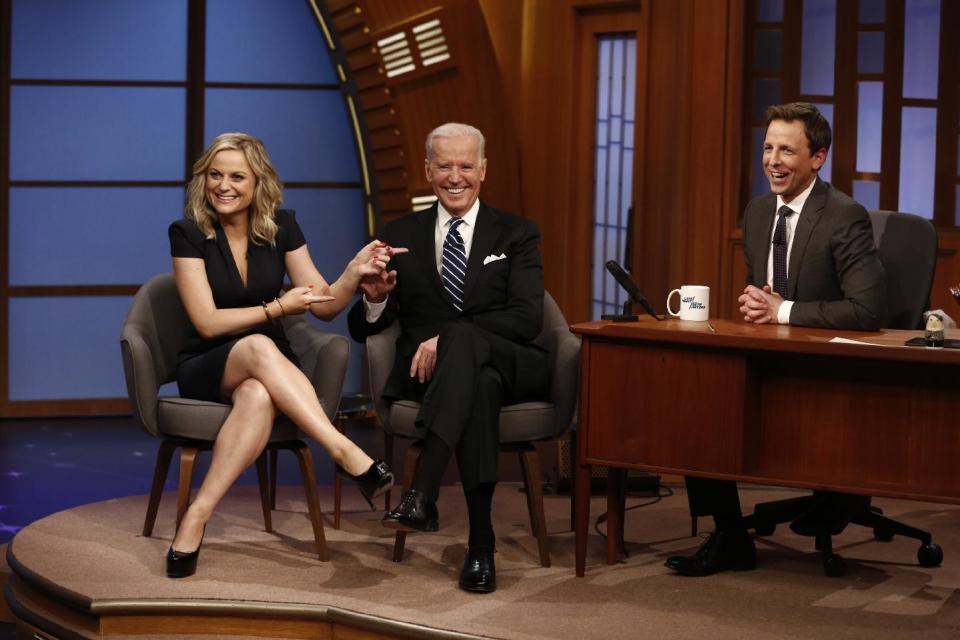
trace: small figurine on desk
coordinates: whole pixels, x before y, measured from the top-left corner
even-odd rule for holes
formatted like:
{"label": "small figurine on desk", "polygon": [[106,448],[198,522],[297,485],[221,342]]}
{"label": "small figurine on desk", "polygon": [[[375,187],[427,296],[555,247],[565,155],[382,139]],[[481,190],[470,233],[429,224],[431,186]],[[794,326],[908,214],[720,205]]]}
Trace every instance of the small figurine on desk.
{"label": "small figurine on desk", "polygon": [[926,320],[925,331],[924,336],[928,347],[933,348],[942,348],[944,345],[944,325],[942,317],[936,313],[928,313]]}

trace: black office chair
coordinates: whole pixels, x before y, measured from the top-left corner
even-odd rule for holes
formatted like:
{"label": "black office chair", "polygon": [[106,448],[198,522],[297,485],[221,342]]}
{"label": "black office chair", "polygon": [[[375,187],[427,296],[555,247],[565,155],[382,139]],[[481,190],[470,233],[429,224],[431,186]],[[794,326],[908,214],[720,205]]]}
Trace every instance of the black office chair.
{"label": "black office chair", "polygon": [[[910,214],[885,211],[871,211],[870,216],[880,260],[884,268],[888,303],[888,328],[901,329],[922,329],[923,311],[929,307],[929,297],[934,275],[938,242],[936,230],[929,220]],[[917,556],[919,564],[925,567],[938,566],[943,560],[942,548],[932,542],[931,533],[883,516],[880,509],[871,505],[869,497],[841,496],[850,523],[872,528],[874,536],[877,540],[888,541],[898,534],[921,541]],[[754,529],[757,535],[771,535],[778,524],[793,521],[825,496],[819,491],[813,495],[759,504],[752,515],[745,519],[748,528]],[[816,549],[821,552],[825,573],[829,576],[840,576],[846,571],[843,559],[832,551],[832,536],[828,530],[816,531]]]}

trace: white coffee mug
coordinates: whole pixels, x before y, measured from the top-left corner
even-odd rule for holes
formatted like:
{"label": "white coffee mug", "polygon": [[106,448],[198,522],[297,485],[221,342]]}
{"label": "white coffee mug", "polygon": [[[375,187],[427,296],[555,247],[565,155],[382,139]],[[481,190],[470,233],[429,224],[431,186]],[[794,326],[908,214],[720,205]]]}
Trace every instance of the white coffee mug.
{"label": "white coffee mug", "polygon": [[[685,285],[673,290],[668,294],[667,303],[667,311],[672,316],[678,317],[682,320],[699,321],[707,321],[709,317],[709,295],[710,291],[708,286],[694,285]],[[671,300],[674,293],[680,294],[680,306],[678,312],[674,312],[671,307]]]}

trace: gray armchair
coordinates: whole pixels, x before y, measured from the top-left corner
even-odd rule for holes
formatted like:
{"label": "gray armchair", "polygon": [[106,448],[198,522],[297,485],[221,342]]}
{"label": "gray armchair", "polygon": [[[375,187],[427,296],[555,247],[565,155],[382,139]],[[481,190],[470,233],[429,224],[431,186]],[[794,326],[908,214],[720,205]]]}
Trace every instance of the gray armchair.
{"label": "gray armchair", "polygon": [[[546,401],[520,403],[503,407],[500,416],[500,443],[502,451],[517,452],[522,466],[532,530],[537,539],[541,566],[550,567],[550,560],[547,545],[539,458],[534,442],[558,439],[571,425],[576,404],[579,367],[580,340],[569,331],[569,326],[553,298],[547,293],[544,300],[544,327],[534,342],[549,352],[549,368],[552,372],[550,399]],[[414,422],[419,409],[419,403],[405,400],[390,402],[382,398],[382,392],[394,362],[396,339],[400,332],[399,324],[395,323],[386,330],[368,338],[366,342],[371,394],[375,400],[377,413],[388,439],[387,456],[392,452],[392,437],[417,439]],[[404,487],[410,487],[421,450],[419,443],[415,442],[408,447],[404,468]],[[402,561],[405,532],[396,532],[393,560]]]}
{"label": "gray armchair", "polygon": [[[147,433],[161,439],[143,530],[143,536],[151,536],[170,463],[176,449],[181,449],[176,523],[178,527],[189,503],[197,453],[209,450],[230,410],[230,405],[175,397],[158,397],[159,387],[175,379],[176,361],[189,321],[181,302],[171,273],[156,275],[139,289],[132,302],[121,332],[121,346],[127,390],[134,417]],[[282,319],[287,335],[305,373],[312,382],[327,415],[332,419],[336,411],[346,370],[349,345],[346,337],[320,332],[299,316]],[[267,448],[273,459],[273,484],[276,480],[276,451],[290,449],[298,458],[319,559],[328,560],[328,555],[317,493],[314,466],[310,449],[299,437],[297,427],[282,415],[277,420]],[[268,487],[266,450],[256,461],[265,527],[268,532],[272,531],[271,512],[276,487]]]}

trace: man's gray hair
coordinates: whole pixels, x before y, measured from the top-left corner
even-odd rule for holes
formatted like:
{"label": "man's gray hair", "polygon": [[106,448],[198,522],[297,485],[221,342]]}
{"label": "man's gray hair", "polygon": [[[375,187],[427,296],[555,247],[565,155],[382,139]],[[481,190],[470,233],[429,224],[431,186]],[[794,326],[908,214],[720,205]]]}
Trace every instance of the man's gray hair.
{"label": "man's gray hair", "polygon": [[479,155],[481,160],[485,157],[485,139],[480,130],[470,125],[461,123],[449,122],[441,125],[437,127],[428,134],[425,145],[426,155],[427,161],[431,160],[433,152],[433,141],[437,138],[450,138],[466,136],[474,136],[478,142]]}

